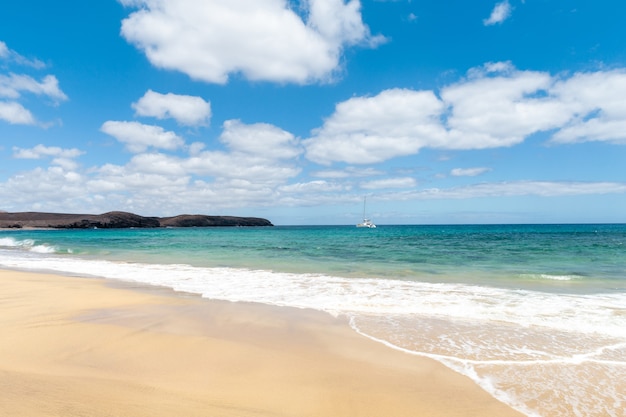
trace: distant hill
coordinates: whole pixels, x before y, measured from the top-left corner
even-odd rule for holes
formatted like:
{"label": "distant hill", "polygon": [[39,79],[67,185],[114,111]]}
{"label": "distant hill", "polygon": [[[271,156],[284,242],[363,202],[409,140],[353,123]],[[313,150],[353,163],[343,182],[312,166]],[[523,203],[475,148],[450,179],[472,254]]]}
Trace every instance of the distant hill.
{"label": "distant hill", "polygon": [[191,215],[182,215],[162,218],[156,217],[146,217],[126,212],[115,211],[97,215],[87,214],[46,213],[40,212],[19,212],[13,213],[0,211],[0,228],[43,228],[66,229],[111,228],[147,228],[170,227],[223,227],[246,226],[274,226],[270,221],[262,218],[250,217]]}

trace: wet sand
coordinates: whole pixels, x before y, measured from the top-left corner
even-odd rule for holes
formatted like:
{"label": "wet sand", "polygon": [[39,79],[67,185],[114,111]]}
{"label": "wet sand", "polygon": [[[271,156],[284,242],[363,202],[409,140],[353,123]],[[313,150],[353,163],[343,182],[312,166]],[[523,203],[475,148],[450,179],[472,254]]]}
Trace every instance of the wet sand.
{"label": "wet sand", "polygon": [[294,416],[361,416],[428,417],[449,416],[512,417],[521,415],[493,398],[467,378],[457,374],[432,360],[396,351],[356,334],[344,320],[320,312],[255,304],[220,302],[158,288],[102,280],[0,270],[0,415],[38,417],[187,416]]}

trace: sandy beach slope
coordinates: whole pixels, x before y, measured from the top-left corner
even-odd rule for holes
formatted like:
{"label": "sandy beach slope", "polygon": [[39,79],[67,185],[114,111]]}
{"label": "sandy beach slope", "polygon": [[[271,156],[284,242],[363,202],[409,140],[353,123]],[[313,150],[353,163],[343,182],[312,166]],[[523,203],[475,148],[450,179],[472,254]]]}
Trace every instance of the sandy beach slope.
{"label": "sandy beach slope", "polygon": [[201,416],[291,416],[295,417],[316,416],[341,417],[358,416],[464,416],[522,416],[483,391],[471,381],[430,360],[398,352],[353,333],[344,320],[313,311],[248,304],[210,301],[157,288],[136,287],[102,280],[8,271],[0,271],[0,416],[58,416],[68,417]]}

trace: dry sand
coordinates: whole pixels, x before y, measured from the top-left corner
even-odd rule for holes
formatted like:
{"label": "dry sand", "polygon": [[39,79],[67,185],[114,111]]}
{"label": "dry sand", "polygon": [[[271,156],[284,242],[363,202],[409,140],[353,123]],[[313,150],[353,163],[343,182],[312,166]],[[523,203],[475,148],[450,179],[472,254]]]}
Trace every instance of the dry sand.
{"label": "dry sand", "polygon": [[249,304],[211,301],[162,289],[118,284],[102,280],[8,271],[0,271],[0,416],[57,417],[205,416],[287,416],[294,417],[317,416],[340,417],[356,416],[399,417],[476,416],[521,417],[518,413],[494,399],[468,379],[449,370],[435,361],[395,351],[361,336],[351,330],[344,320],[314,311]]}

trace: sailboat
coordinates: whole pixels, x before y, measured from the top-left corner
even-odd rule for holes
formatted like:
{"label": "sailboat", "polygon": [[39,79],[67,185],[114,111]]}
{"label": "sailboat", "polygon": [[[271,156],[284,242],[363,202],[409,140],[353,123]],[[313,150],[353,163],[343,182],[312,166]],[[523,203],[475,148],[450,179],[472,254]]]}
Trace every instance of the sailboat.
{"label": "sailboat", "polygon": [[357,228],[376,228],[376,226],[370,219],[366,218],[365,214],[366,212],[366,197],[364,197],[363,219],[363,222],[356,225]]}

